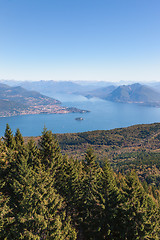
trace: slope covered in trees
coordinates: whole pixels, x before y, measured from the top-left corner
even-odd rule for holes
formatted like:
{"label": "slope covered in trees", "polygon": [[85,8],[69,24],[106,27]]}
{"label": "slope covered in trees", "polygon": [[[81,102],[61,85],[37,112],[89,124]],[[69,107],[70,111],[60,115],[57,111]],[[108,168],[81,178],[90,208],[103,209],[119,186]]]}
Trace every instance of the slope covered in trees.
{"label": "slope covered in trees", "polygon": [[159,239],[160,229],[159,206],[160,200],[158,188],[156,189],[157,195],[154,195],[146,183],[142,185],[134,171],[130,171],[126,176],[119,173],[114,173],[107,159],[102,167],[97,162],[96,156],[91,148],[88,148],[81,161],[62,154],[58,143],[51,131],[44,129],[37,145],[32,138],[28,143],[24,144],[23,138],[18,128],[14,136],[8,124],[4,136],[0,143],[0,239],[41,239],[70,240],[74,239],[83,240],[90,240],[113,239],[117,240],[154,239]]}
{"label": "slope covered in trees", "polygon": [[110,130],[95,131],[80,133],[58,134],[55,135],[61,147],[63,155],[66,153],[75,158],[82,159],[84,158],[84,154],[89,147],[93,148],[97,156],[98,160],[102,165],[106,158],[109,160],[114,170],[118,172],[123,172],[127,173],[129,169],[134,169],[137,173],[141,180],[145,180],[151,184],[155,184],[160,186],[160,145],[160,123],[155,123],[153,124],[145,124],[137,125],[125,128],[121,128]]}
{"label": "slope covered in trees", "polygon": [[[97,156],[97,160],[102,166],[106,158],[108,159],[115,172],[122,172],[127,173],[129,169],[134,169],[142,181],[146,180],[149,184],[153,185],[160,186],[160,145],[160,123],[155,123],[153,124],[145,124],[137,125],[129,127],[110,130],[95,131],[79,133],[57,134],[54,135],[58,141],[60,145],[62,154],[68,154],[68,155],[81,160],[84,158],[86,152],[89,147],[93,148]],[[38,143],[39,136],[33,139]],[[24,142],[27,142],[30,138],[26,137]]]}

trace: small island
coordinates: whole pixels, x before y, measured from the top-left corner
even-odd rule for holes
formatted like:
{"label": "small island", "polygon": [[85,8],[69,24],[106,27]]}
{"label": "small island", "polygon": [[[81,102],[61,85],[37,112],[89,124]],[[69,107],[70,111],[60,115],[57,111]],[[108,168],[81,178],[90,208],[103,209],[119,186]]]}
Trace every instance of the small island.
{"label": "small island", "polygon": [[85,120],[81,117],[77,117],[79,118],[75,118],[75,120],[80,121]]}

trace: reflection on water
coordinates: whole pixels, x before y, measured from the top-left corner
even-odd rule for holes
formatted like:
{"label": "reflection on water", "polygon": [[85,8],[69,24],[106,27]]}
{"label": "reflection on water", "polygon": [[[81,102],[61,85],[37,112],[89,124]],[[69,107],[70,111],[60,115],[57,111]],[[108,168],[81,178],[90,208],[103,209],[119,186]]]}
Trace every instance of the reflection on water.
{"label": "reflection on water", "polygon": [[[72,95],[54,95],[55,98],[63,102],[63,106],[71,106],[91,111],[90,113],[80,114],[81,113],[61,114],[46,114],[36,115],[20,116],[5,118],[0,118],[0,133],[1,137],[4,133],[6,123],[8,123],[13,131],[14,133],[18,127],[23,135],[24,136],[36,136],[41,135],[44,126],[56,133],[79,132],[95,130],[103,130],[117,128],[121,127],[125,127],[136,124],[160,122],[160,108],[156,108],[139,106],[134,104],[127,104],[115,103],[94,98],[88,99],[82,96]],[[75,118],[81,117],[85,120],[83,121],[76,121]]]}

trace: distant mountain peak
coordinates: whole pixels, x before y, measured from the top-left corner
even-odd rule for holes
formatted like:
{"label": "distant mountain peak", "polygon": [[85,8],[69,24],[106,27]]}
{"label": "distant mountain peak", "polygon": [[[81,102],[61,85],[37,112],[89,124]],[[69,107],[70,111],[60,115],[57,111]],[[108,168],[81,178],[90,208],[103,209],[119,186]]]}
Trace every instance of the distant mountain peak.
{"label": "distant mountain peak", "polygon": [[135,103],[151,105],[160,106],[160,94],[150,87],[139,83],[133,83],[135,84],[127,85],[122,85],[118,87],[106,97],[106,100],[125,103]]}

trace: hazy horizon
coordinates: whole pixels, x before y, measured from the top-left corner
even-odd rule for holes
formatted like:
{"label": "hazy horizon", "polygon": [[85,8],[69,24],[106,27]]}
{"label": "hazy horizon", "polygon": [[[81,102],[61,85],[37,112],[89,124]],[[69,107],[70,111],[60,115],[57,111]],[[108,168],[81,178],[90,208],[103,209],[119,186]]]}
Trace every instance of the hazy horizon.
{"label": "hazy horizon", "polygon": [[70,80],[62,79],[58,80],[50,79],[39,79],[35,80],[29,79],[31,80],[27,79],[22,80],[12,79],[0,79],[0,82],[37,82],[44,81],[49,82],[47,81],[61,82],[65,82],[82,83],[90,84],[93,83],[106,83],[125,84],[123,83],[127,84],[138,83],[143,84],[156,83],[160,82],[160,80],[152,80],[148,81],[144,80],[139,81],[133,80],[118,80],[113,81],[97,80],[85,80],[81,79],[77,80],[73,79],[75,80]]}

